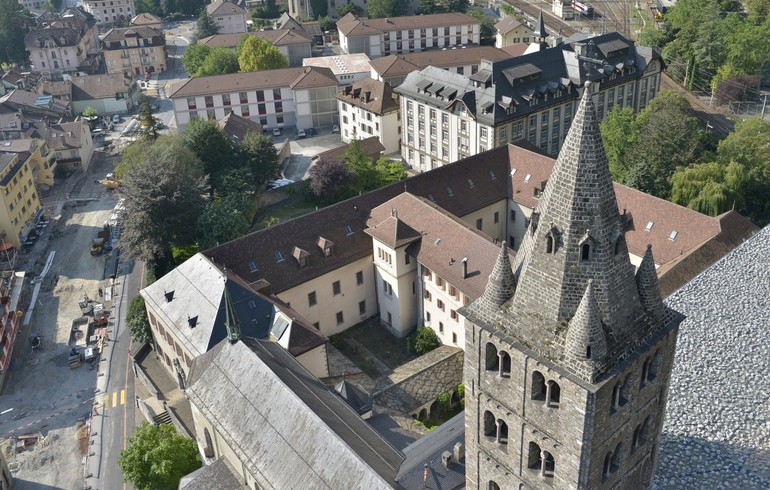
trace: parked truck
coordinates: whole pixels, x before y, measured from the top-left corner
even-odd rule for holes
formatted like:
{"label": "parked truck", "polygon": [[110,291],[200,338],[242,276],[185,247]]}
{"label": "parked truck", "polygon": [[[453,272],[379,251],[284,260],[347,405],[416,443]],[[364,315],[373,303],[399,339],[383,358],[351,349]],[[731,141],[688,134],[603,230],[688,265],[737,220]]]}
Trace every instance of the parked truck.
{"label": "parked truck", "polygon": [[102,230],[98,232],[96,238],[92,239],[90,246],[90,251],[91,255],[98,255],[102,253],[105,249],[105,245],[108,241],[110,237],[110,227],[109,223],[104,223]]}

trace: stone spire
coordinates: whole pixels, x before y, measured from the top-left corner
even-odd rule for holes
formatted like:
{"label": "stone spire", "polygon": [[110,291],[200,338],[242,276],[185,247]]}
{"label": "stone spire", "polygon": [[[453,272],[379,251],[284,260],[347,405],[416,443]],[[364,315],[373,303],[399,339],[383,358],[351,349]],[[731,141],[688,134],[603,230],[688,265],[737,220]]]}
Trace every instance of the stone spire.
{"label": "stone spire", "polygon": [[664,307],[660,291],[659,283],[652,252],[652,246],[648,244],[647,249],[635,277],[638,292],[643,308],[657,320],[662,319],[664,312]]}
{"label": "stone spire", "polygon": [[235,312],[234,306],[229,292],[228,279],[225,271],[223,300],[225,304],[225,325],[227,332],[227,337],[231,344],[239,340],[241,335],[240,324]]}
{"label": "stone spire", "polygon": [[534,217],[516,259],[518,283],[511,313],[515,315],[528,315],[536,312],[538,326],[532,324],[520,333],[537,345],[549,345],[558,326],[571,320],[582,300],[588,280],[592,280],[595,299],[604,324],[618,339],[630,331],[641,312],[632,266],[623,246],[623,221],[618,209],[614,188],[593,105],[591,83],[587,82],[569,131],[545,189],[535,209]]}
{"label": "stone spire", "polygon": [[472,310],[475,310],[477,314],[484,313],[491,315],[498,311],[500,307],[513,297],[516,285],[516,279],[513,273],[509,257],[509,250],[505,241],[503,241],[499,254],[482,296],[472,305]]}
{"label": "stone spire", "polygon": [[547,32],[545,27],[543,14],[542,9],[539,13],[538,21],[536,29],[533,32],[533,37],[539,39],[541,43],[545,41],[545,38],[549,36],[548,32]]}
{"label": "stone spire", "polygon": [[601,315],[594,294],[593,281],[589,280],[581,301],[575,314],[569,324],[566,336],[564,350],[565,360],[572,365],[575,371],[585,376],[589,382],[593,382],[597,367],[601,366],[607,355],[607,342],[601,319]]}

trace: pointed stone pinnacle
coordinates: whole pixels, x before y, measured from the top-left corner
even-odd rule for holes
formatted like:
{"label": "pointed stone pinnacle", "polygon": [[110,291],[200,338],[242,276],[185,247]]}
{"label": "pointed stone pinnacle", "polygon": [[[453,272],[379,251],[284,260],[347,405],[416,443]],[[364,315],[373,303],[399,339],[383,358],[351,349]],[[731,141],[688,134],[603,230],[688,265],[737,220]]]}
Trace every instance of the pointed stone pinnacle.
{"label": "pointed stone pinnacle", "polygon": [[565,343],[565,353],[575,359],[590,361],[598,363],[602,362],[607,354],[607,343],[601,320],[601,315],[598,304],[595,298],[593,288],[593,281],[589,280],[582,299],[569,325]]}
{"label": "pointed stone pinnacle", "polygon": [[511,298],[515,292],[516,280],[511,266],[507,244],[503,240],[500,251],[493,270],[489,277],[488,282],[481,299],[481,303],[487,308],[497,309]]}
{"label": "pointed stone pinnacle", "polygon": [[654,317],[659,320],[662,318],[664,310],[656,268],[652,251],[652,246],[648,244],[647,249],[635,277],[640,300],[644,309]]}

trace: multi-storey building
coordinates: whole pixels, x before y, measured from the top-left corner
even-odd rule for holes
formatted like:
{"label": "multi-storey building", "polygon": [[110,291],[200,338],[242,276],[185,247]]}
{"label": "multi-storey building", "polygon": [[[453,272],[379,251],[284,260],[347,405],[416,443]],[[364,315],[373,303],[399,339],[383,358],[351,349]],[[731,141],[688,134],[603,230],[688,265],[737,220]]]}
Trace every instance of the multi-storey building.
{"label": "multi-storey building", "polygon": [[166,42],[162,31],[147,27],[134,26],[127,28],[112,28],[102,39],[102,47],[107,73],[112,74],[122,74],[131,76],[142,77],[152,73],[165,71],[166,63]]}
{"label": "multi-storey building", "polygon": [[95,19],[90,15],[76,8],[66,10],[59,18],[46,20],[42,22],[28,33],[25,38],[25,49],[30,52],[30,62],[34,70],[43,74],[50,79],[61,79],[62,74],[85,70],[90,70],[98,66],[99,39]]}
{"label": "multi-storey building", "polygon": [[248,33],[218,34],[201,39],[197,42],[212,48],[219,47],[224,47],[235,51],[243,36],[248,35],[256,36],[269,41],[276,47],[286,56],[289,62],[289,66],[303,66],[303,59],[312,57],[312,41],[309,35],[302,30],[280,29],[265,31],[259,31]]}
{"label": "multi-storey building", "polygon": [[161,31],[162,31],[162,22],[161,18],[155,15],[145,12],[137,15],[132,18],[130,22],[130,26],[147,27]]}
{"label": "multi-storey building", "polygon": [[57,166],[73,171],[87,171],[94,151],[93,142],[89,124],[81,119],[73,122],[55,124],[37,129],[37,133],[44,139],[49,148],[53,150]]}
{"label": "multi-storey building", "polygon": [[516,18],[512,16],[507,16],[495,24],[496,31],[495,46],[501,48],[521,43],[529,44],[534,30],[526,24],[521,22]]}
{"label": "multi-storey building", "polygon": [[358,80],[364,79],[369,77],[371,71],[370,60],[368,56],[362,53],[345,55],[319,56],[303,59],[302,66],[312,66],[329,68],[335,76],[341,86],[348,85]]}
{"label": "multi-storey building", "polygon": [[72,113],[81,114],[89,107],[93,108],[100,114],[122,114],[137,108],[141,92],[137,78],[128,78],[122,74],[99,74],[79,77],[73,77],[71,84],[72,88]]}
{"label": "multi-storey building", "polygon": [[478,44],[480,40],[480,23],[477,19],[461,13],[450,13],[403,17],[373,19],[359,18],[350,13],[337,21],[341,49],[343,53],[366,53],[371,59],[392,54],[411,53],[434,49],[446,48],[471,44]]}
{"label": "multi-storey building", "polygon": [[376,136],[383,145],[386,154],[396,153],[399,149],[400,135],[400,117],[398,101],[389,84],[368,78],[353,83],[342,90],[337,95],[340,118],[340,128],[343,141],[347,143],[353,140]]}
{"label": "multi-storey building", "polygon": [[460,312],[466,319],[465,375],[466,393],[466,487],[470,489],[531,488],[630,489],[650,488],[658,450],[679,326],[684,317],[663,305],[651,245],[647,249],[637,272],[627,255],[626,215],[620,212],[589,89],[585,90],[563,148],[534,212],[522,245],[512,267],[507,254],[501,254],[482,296]]}
{"label": "multi-storey building", "polygon": [[[2,192],[0,196],[0,229],[5,235],[4,241],[12,243],[15,248],[19,249],[33,230],[42,213],[42,208],[35,183],[36,177],[35,171],[40,172],[40,163],[35,161],[42,157],[41,148],[46,146],[40,145],[34,140],[16,140],[0,147],[0,188]],[[46,155],[50,155],[50,160],[46,160],[48,166],[52,165],[53,153],[46,149]],[[35,153],[37,158],[32,158]]]}
{"label": "multi-storey building", "polygon": [[401,84],[409,73],[421,70],[429,66],[440,68],[463,75],[471,75],[477,73],[482,60],[497,61],[511,58],[511,55],[500,49],[490,46],[455,46],[445,49],[385,56],[370,61],[371,71],[371,78],[390,83],[393,88]]}
{"label": "multi-storey building", "polygon": [[599,121],[615,105],[641,110],[658,91],[663,61],[653,49],[636,46],[615,32],[581,41],[567,39],[558,46],[502,61],[490,62],[482,60],[477,73],[465,76],[432,67],[411,74],[395,90],[400,96],[403,123],[402,134],[402,156],[413,168],[423,171],[511,142],[525,140],[551,155],[557,154],[567,132],[585,81],[593,80],[592,90]]}
{"label": "multi-storey building", "polygon": [[312,0],[288,0],[288,15],[296,19],[301,19],[316,18],[319,16],[327,15],[331,17],[338,17],[336,8],[345,5],[349,3],[359,8],[364,16],[367,8],[366,0],[353,0],[349,1],[331,0],[324,0],[326,14],[315,12]]}
{"label": "multi-storey building", "polygon": [[124,22],[134,17],[136,11],[134,0],[82,0],[83,8],[96,18],[98,25],[111,25],[118,22]]}
{"label": "multi-storey building", "polygon": [[177,126],[181,131],[192,118],[219,120],[232,111],[238,115],[260,123],[263,128],[278,128],[295,126],[299,128],[328,127],[338,122],[337,102],[336,97],[337,81],[330,69],[311,67],[300,67],[274,70],[192,78],[178,83],[171,92]]}
{"label": "multi-storey building", "polygon": [[48,1],[38,0],[18,0],[18,3],[26,9],[31,10],[40,10],[44,8]]}
{"label": "multi-storey building", "polygon": [[248,27],[247,23],[248,17],[248,11],[239,5],[229,0],[215,0],[206,6],[206,10],[208,15],[217,26],[220,34],[243,33],[248,32]]}

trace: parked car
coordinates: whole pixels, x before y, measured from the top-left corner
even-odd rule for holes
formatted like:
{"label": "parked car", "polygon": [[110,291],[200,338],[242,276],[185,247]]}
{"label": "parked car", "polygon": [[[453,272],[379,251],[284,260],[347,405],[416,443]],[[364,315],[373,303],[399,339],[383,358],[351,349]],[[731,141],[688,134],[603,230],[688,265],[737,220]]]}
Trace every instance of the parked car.
{"label": "parked car", "polygon": [[300,138],[305,138],[306,136],[305,130],[301,129],[300,128],[297,132],[297,137]]}
{"label": "parked car", "polygon": [[114,114],[112,117],[112,121],[115,125],[116,124],[120,123],[121,119],[121,116],[118,114]]}
{"label": "parked car", "polygon": [[281,178],[283,179],[278,179],[270,182],[267,187],[269,189],[274,189],[278,188],[294,183],[294,181],[289,179],[287,179]]}
{"label": "parked car", "polygon": [[281,136],[281,129],[279,128],[274,128],[272,132],[273,136]]}
{"label": "parked car", "polygon": [[96,128],[98,129],[94,129],[92,132],[91,131],[92,137],[105,135],[104,134],[104,130],[100,128]]}
{"label": "parked car", "polygon": [[340,131],[339,125],[335,124],[332,126],[332,133],[339,133]]}
{"label": "parked car", "polygon": [[317,134],[316,130],[313,128],[308,128],[306,131],[307,135],[310,136],[316,136]]}

